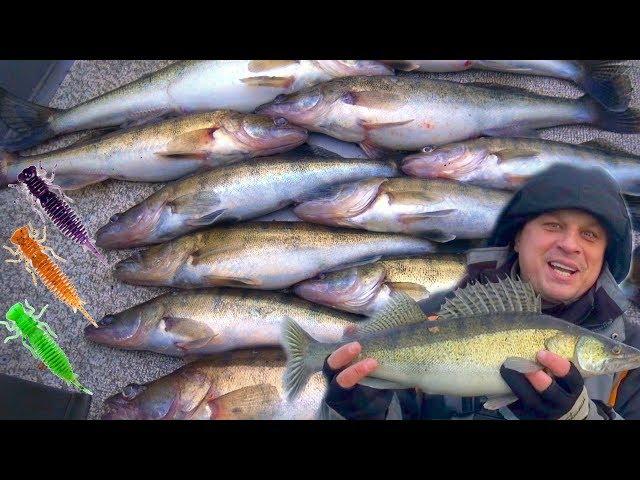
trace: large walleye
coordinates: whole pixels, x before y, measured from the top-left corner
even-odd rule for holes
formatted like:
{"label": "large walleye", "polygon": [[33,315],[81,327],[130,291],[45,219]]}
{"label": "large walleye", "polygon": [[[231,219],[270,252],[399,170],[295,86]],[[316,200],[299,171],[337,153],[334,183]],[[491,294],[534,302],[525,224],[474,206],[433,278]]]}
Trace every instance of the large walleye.
{"label": "large walleye", "polygon": [[210,354],[235,349],[268,346],[278,346],[281,325],[286,318],[293,318],[316,337],[325,341],[340,341],[346,328],[354,326],[362,317],[340,312],[302,300],[291,294],[238,289],[208,289],[190,292],[178,291],[167,293],[113,315],[107,315],[99,323],[99,328],[85,329],[85,335],[93,341],[115,347],[133,350],[146,350],[173,356],[198,355]]}
{"label": "large walleye", "polygon": [[119,420],[190,420],[271,419],[316,419],[325,389],[325,382],[321,374],[314,375],[295,403],[287,401],[282,388],[282,377],[285,367],[285,356],[280,348],[228,352],[188,364],[167,375],[145,384],[129,384],[121,392],[106,399],[102,419]]}
{"label": "large walleye", "polygon": [[407,71],[440,72],[455,72],[474,69],[497,71],[521,74],[545,76],[559,78],[571,81],[578,85],[587,93],[606,107],[612,110],[623,110],[628,106],[632,90],[630,79],[626,74],[627,66],[616,61],[602,60],[598,61],[586,60],[397,60],[384,62],[397,69]]}
{"label": "large walleye", "polygon": [[188,115],[111,134],[99,139],[38,155],[19,157],[9,154],[0,154],[0,187],[16,182],[17,175],[28,166],[41,164],[44,169],[55,173],[56,183],[67,190],[80,188],[110,178],[122,180],[150,182],[162,182],[176,179],[197,171],[203,171],[249,158],[274,154],[292,149],[306,141],[307,133],[304,129],[288,123],[284,118],[276,119],[261,115],[247,114],[226,110],[218,110],[213,112]]}
{"label": "large walleye", "polygon": [[258,106],[271,100],[279,94],[291,93],[319,82],[347,75],[390,75],[394,72],[386,65],[372,61],[308,60],[202,60],[196,61],[180,61],[107,93],[66,110],[55,109],[33,104],[18,98],[0,88],[0,119],[16,134],[0,144],[4,148],[11,151],[27,148],[59,134],[89,129],[123,126],[169,115],[211,111],[217,109],[230,109],[243,112],[251,112]]}
{"label": "large walleye", "polygon": [[374,161],[367,159],[324,158],[317,155],[283,156],[258,159],[196,175],[178,181],[164,187],[140,203],[121,214],[114,215],[109,223],[97,231],[97,244],[104,248],[128,248],[160,243],[206,226],[218,223],[233,223],[255,218],[276,211],[325,188],[342,182],[378,176],[394,176],[398,174],[397,164],[393,161]]}
{"label": "large walleye", "polygon": [[386,256],[416,255],[434,252],[434,245],[427,240],[396,234],[373,233],[353,230],[331,228],[299,222],[275,222],[249,222],[229,227],[215,227],[205,231],[188,235],[164,244],[153,246],[118,263],[114,271],[116,278],[127,283],[150,286],[170,286],[184,288],[194,288],[214,286],[230,286],[260,289],[281,289],[338,267],[372,262]]}
{"label": "large walleye", "polygon": [[423,152],[407,156],[402,163],[402,170],[409,175],[425,178],[447,178],[481,186],[514,190],[521,186],[527,180],[554,164],[561,163],[587,167],[602,167],[614,177],[624,192],[640,194],[640,157],[625,152],[600,140],[596,140],[577,145],[540,139],[516,138],[492,138],[484,137],[437,147],[426,147]]}
{"label": "large walleye", "polygon": [[[370,316],[383,309],[390,301],[395,292],[403,292],[416,301],[426,300],[450,291],[457,286],[466,274],[466,265],[465,256],[460,254],[428,254],[417,257],[386,259],[370,264],[346,269],[321,275],[317,278],[306,280],[294,286],[293,290],[298,296],[317,303],[350,312]],[[85,330],[89,333],[95,333],[100,331],[94,328]]]}
{"label": "large walleye", "polygon": [[456,291],[456,296],[443,304],[438,320],[428,321],[416,303],[404,294],[398,292],[391,303],[347,339],[337,343],[321,343],[315,340],[293,321],[287,321],[283,329],[282,342],[287,352],[288,361],[284,381],[290,397],[295,396],[304,386],[309,375],[321,369],[325,358],[338,347],[356,339],[363,346],[359,358],[374,358],[378,363],[376,370],[359,383],[373,388],[392,389],[418,388],[426,393],[459,396],[489,396],[485,408],[495,409],[517,400],[500,375],[500,365],[525,373],[543,369],[535,360],[538,351],[547,349],[573,362],[584,377],[608,374],[640,367],[640,350],[560,319],[542,314],[540,298],[529,285],[508,277],[497,283],[482,284],[477,283]]}
{"label": "large walleye", "polygon": [[482,136],[530,136],[536,129],[567,124],[589,124],[602,129],[622,133],[640,133],[640,116],[636,110],[630,109],[620,112],[608,111],[589,96],[573,99],[543,96],[518,88],[430,79],[417,74],[398,77],[351,77],[332,80],[289,95],[281,95],[272,102],[257,108],[256,112],[285,118],[312,131],[324,133],[344,141],[357,142],[369,156],[380,156],[384,150],[418,150],[429,145],[435,146]]}
{"label": "large walleye", "polygon": [[501,190],[487,189],[448,180],[427,180],[403,177],[399,178],[373,178],[336,186],[331,194],[304,202],[294,208],[295,215],[306,221],[328,225],[361,228],[371,231],[386,232],[397,232],[418,235],[434,241],[443,242],[459,239],[488,238],[500,213],[511,198],[512,194]]}

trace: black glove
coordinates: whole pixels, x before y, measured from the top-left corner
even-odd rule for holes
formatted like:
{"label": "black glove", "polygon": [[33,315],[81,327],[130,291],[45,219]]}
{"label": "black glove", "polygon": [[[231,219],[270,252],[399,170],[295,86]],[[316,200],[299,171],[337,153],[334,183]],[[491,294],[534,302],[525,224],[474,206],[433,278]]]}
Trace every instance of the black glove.
{"label": "black glove", "polygon": [[328,356],[326,357],[322,370],[325,377],[329,381],[329,385],[325,399],[326,404],[342,416],[347,419],[357,420],[362,419],[385,419],[387,411],[393,397],[393,390],[381,390],[357,384],[350,388],[343,388],[338,384],[336,379],[337,375],[347,367],[336,370],[331,369],[327,362]]}
{"label": "black glove", "polygon": [[500,373],[505,381],[519,400],[508,407],[518,419],[572,419],[581,420],[586,418],[589,412],[589,399],[584,384],[584,380],[572,362],[569,372],[565,377],[556,377],[548,388],[540,393],[536,391],[524,374],[501,366]]}

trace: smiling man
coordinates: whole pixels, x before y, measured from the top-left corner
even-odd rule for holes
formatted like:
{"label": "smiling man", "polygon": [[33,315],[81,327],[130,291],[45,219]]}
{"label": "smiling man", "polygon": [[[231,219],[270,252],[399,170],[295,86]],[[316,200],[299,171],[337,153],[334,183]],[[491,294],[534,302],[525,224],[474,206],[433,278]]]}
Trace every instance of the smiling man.
{"label": "smiling man", "polygon": [[[467,252],[468,275],[461,285],[474,280],[493,281],[506,275],[519,276],[530,283],[542,299],[543,312],[640,348],[640,329],[623,315],[628,303],[618,285],[628,274],[632,252],[631,220],[617,183],[603,170],[557,165],[533,178],[517,192],[501,214],[487,248],[475,249]],[[525,374],[501,367],[502,377],[519,400],[496,411],[483,409],[481,398],[460,398],[426,395],[416,390],[378,390],[357,384],[378,366],[373,358],[356,361],[361,345],[353,342],[343,346],[327,357],[323,371],[329,382],[322,418],[347,419],[449,418],[473,419],[640,419],[640,377],[639,370],[584,380],[572,363],[548,351],[538,352],[538,362],[546,367],[544,371]],[[426,313],[438,311],[440,300],[424,302],[421,306]]]}

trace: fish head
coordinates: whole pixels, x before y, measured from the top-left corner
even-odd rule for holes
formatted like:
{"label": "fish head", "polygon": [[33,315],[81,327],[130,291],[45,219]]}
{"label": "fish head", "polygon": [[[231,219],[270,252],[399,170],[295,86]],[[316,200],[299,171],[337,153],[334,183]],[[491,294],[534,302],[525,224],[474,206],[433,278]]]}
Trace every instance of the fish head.
{"label": "fish head", "polygon": [[386,274],[384,267],[378,264],[360,266],[321,275],[317,278],[304,281],[296,285],[293,289],[296,295],[316,303],[356,313],[368,313],[383,285]]}
{"label": "fish head", "polygon": [[299,126],[292,124],[285,118],[280,117],[274,118],[264,115],[252,115],[245,115],[231,116],[225,121],[224,130],[232,135],[234,143],[239,144],[239,148],[256,157],[270,155],[290,150],[304,143],[308,137],[307,130]]}
{"label": "fish head", "polygon": [[150,198],[124,212],[115,214],[110,218],[108,223],[99,229],[96,233],[96,245],[101,248],[113,249],[124,248],[133,248],[147,245],[151,243],[159,243],[170,238],[162,230],[171,215],[171,209],[161,198]]}
{"label": "fish head", "polygon": [[22,226],[15,230],[10,238],[11,244],[18,245],[23,244],[26,240],[30,238],[30,230],[28,226]]}
{"label": "fish head", "polygon": [[149,341],[153,332],[158,326],[164,314],[164,304],[156,298],[144,303],[115,314],[107,315],[98,322],[98,328],[88,324],[84,331],[86,337],[95,342],[118,348],[147,350],[152,346]]}
{"label": "fish head", "polygon": [[327,225],[342,226],[350,226],[349,219],[362,214],[373,204],[381,191],[386,178],[371,178],[363,180],[339,185],[330,188],[308,201],[301,203],[294,208],[295,215],[303,220]]}
{"label": "fish head", "polygon": [[393,75],[394,71],[391,67],[378,61],[364,60],[316,60],[315,64],[334,78],[346,76],[361,76]]}
{"label": "fish head", "polygon": [[105,413],[103,419],[159,420],[164,419],[188,419],[200,403],[210,395],[210,382],[206,374],[197,364],[189,364],[166,376],[144,385],[136,384],[127,385],[121,392],[105,400]]}
{"label": "fish head", "polygon": [[169,286],[179,271],[190,258],[195,249],[196,236],[186,236],[174,241],[152,247],[142,252],[137,252],[115,265],[114,274],[117,279],[126,283],[149,286]]}
{"label": "fish head", "polygon": [[401,166],[403,172],[411,176],[425,178],[464,179],[478,170],[484,163],[490,159],[492,154],[479,143],[462,142],[438,147],[424,147],[421,152],[407,156],[403,160]]}
{"label": "fish head", "polygon": [[329,110],[333,100],[330,89],[326,89],[324,84],[319,84],[299,91],[295,93],[278,95],[273,101],[257,108],[255,113],[267,115],[271,117],[283,117],[294,123],[308,128],[314,126],[321,119],[328,116]]}
{"label": "fish head", "polygon": [[595,336],[583,335],[578,339],[575,349],[575,363],[578,368],[585,376],[589,376],[611,374],[640,367],[640,350],[615,340],[602,336]]}
{"label": "fish head", "polygon": [[36,177],[37,177],[37,170],[35,166],[30,166],[26,168],[22,171],[22,172],[18,174],[18,180],[22,182],[26,182]]}

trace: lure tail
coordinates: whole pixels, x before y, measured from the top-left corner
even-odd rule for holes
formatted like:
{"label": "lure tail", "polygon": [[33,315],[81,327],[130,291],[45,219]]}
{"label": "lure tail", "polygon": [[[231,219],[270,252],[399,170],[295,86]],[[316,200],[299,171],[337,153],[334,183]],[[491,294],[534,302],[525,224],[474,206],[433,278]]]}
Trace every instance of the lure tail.
{"label": "lure tail", "polygon": [[97,248],[91,241],[87,239],[83,244],[84,248],[89,251],[97,257],[105,266],[109,266],[108,260],[106,258]]}
{"label": "lure tail", "polygon": [[606,60],[604,61],[583,61],[584,68],[584,72],[582,76],[578,81],[583,90],[590,95],[607,109],[614,111],[622,111],[626,109],[629,104],[632,91],[632,86],[629,77],[625,75],[626,67],[613,61]]}
{"label": "lure tail", "polygon": [[91,391],[82,385],[76,377],[73,382],[69,382],[70,384],[71,385],[75,387],[82,392],[89,395],[93,395],[92,391]]}
{"label": "lure tail", "polygon": [[97,323],[93,318],[86,310],[82,305],[81,305],[77,307],[78,309],[86,319],[90,321],[90,322],[94,327],[98,328],[98,324]]}
{"label": "lure tail", "polygon": [[51,117],[60,110],[35,104],[19,98],[4,89],[0,88],[0,120],[7,125],[14,134],[2,142],[2,147],[10,151],[16,151],[34,146],[54,136],[55,134],[51,127],[50,122]]}

